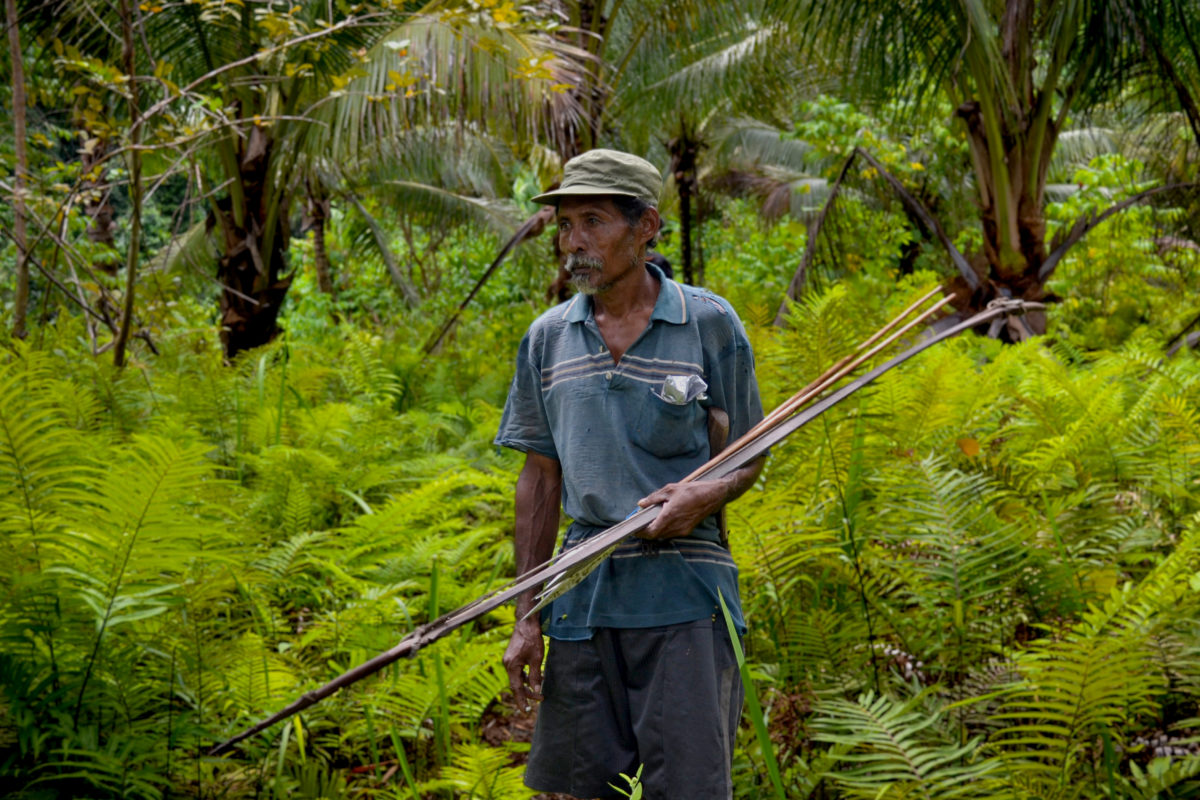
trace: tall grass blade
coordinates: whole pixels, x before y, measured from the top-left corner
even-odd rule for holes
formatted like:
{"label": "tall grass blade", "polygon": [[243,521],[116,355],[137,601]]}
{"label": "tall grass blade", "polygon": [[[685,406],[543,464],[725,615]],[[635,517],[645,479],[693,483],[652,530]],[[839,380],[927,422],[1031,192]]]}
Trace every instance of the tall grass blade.
{"label": "tall grass blade", "polygon": [[421,794],[417,786],[413,771],[408,761],[403,744],[394,726],[389,726],[389,736],[392,742],[401,771],[403,774],[413,800],[421,800]]}
{"label": "tall grass blade", "polygon": [[777,758],[768,732],[764,713],[757,696],[734,623],[723,595],[718,588],[719,600],[741,676],[745,692],[747,711],[753,725],[763,756],[764,763],[777,800],[788,800],[783,786]]}

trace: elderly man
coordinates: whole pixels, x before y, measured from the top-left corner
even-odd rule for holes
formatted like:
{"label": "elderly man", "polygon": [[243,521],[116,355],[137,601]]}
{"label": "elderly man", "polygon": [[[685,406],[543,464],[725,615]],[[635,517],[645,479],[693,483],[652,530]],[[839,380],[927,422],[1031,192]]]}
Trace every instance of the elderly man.
{"label": "elderly man", "polygon": [[[527,454],[516,487],[515,547],[517,572],[523,573],[551,557],[559,525],[560,504],[572,521],[562,546],[567,549],[625,518],[639,506],[662,504],[662,511],[638,539],[624,543],[589,577],[543,610],[542,618],[521,619],[535,603],[532,592],[517,601],[518,620],[504,659],[517,704],[543,699],[525,778],[531,788],[584,798],[618,797],[619,773],[633,774],[641,766],[646,799],[727,800],[731,795],[731,757],[743,692],[717,592],[724,596],[739,632],[744,633],[735,566],[719,530],[718,511],[754,484],[761,462],[715,481],[675,483],[710,458],[710,421],[727,419],[728,434],[735,439],[762,418],[751,352],[743,327],[728,302],[709,292],[673,282],[645,258],[661,227],[656,206],[662,183],[658,171],[642,158],[611,150],[592,150],[567,162],[561,187],[533,199],[556,206],[557,236],[577,295],[537,318],[519,345],[516,369],[496,442]],[[543,626],[550,639],[542,697]]]}

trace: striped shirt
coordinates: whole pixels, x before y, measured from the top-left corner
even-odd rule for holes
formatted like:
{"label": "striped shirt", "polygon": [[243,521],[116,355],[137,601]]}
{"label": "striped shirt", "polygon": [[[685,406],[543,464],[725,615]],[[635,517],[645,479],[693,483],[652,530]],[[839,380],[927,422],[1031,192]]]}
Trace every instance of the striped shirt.
{"label": "striped shirt", "polygon": [[[523,339],[496,444],[553,458],[563,466],[563,510],[573,521],[563,543],[567,548],[627,517],[636,507],[636,501],[666,484],[681,479],[709,459],[706,409],[711,404],[729,413],[731,442],[762,418],[751,350],[740,320],[726,301],[707,291],[667,280],[654,265],[648,265],[661,284],[648,327],[615,364],[596,325],[590,298],[581,294],[539,316]],[[586,580],[556,601],[547,615],[549,635],[562,639],[587,639],[595,627],[650,627],[692,621],[717,613],[717,590],[722,591],[740,629],[744,628],[737,600],[737,567],[720,543],[715,517],[702,522],[689,537],[661,542],[627,541]],[[660,397],[666,377],[697,375],[709,385],[705,395],[684,404],[671,404]]]}

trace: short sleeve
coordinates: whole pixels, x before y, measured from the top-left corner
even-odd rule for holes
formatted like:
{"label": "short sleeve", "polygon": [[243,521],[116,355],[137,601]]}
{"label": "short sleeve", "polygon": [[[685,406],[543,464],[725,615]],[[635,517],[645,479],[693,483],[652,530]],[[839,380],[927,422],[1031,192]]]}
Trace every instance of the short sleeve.
{"label": "short sleeve", "polygon": [[494,441],[497,445],[525,452],[534,452],[557,460],[558,456],[546,411],[541,385],[541,375],[540,360],[535,357],[531,331],[526,333],[519,346],[514,377],[510,387],[499,429]]}
{"label": "short sleeve", "polygon": [[710,396],[714,405],[726,411],[730,421],[729,443],[734,442],[764,418],[756,377],[753,353],[743,327],[732,308],[728,308],[728,315],[721,320],[732,328],[711,340],[717,346],[710,373]]}

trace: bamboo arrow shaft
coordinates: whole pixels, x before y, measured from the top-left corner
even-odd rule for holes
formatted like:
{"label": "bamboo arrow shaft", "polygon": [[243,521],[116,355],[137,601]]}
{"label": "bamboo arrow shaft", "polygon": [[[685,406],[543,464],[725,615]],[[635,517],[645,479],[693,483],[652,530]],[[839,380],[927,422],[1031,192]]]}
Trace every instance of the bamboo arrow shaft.
{"label": "bamboo arrow shaft", "polygon": [[990,305],[988,309],[917,344],[818,401],[808,408],[776,426],[742,448],[733,459],[734,465],[721,464],[712,469],[703,471],[699,479],[713,479],[721,477],[765,454],[768,450],[820,415],[887,372],[936,344],[953,337],[998,317],[1012,314],[1017,311],[1041,309],[1045,305],[1017,300],[1004,300]]}
{"label": "bamboo arrow shaft", "polygon": [[[521,576],[507,586],[418,628],[395,646],[300,697],[283,709],[211,749],[208,755],[219,755],[235,745],[404,657],[411,657],[421,648],[493,610],[529,590],[589,559],[597,553],[644,529],[661,512],[661,506],[652,506],[640,510],[632,516]],[[761,429],[753,439],[741,437],[736,450],[727,449],[725,459],[714,459],[688,478],[694,480],[717,479],[749,464],[790,435],[877,378],[934,345],[998,317],[1025,310],[1044,308],[1042,304],[1014,300],[994,301],[988,309],[917,344],[814,403],[806,409],[787,418],[779,418],[770,429]],[[828,389],[838,379],[831,376],[820,383]],[[893,335],[902,336],[907,327]]]}
{"label": "bamboo arrow shaft", "polygon": [[[586,560],[592,553],[584,548],[573,548],[521,576],[506,586],[419,627],[392,648],[351,669],[318,688],[306,693],[281,710],[210,749],[208,755],[219,755],[240,742],[309,707],[401,658],[414,656],[418,650],[455,630],[465,624],[481,617],[558,574]],[[621,523],[606,530],[616,541],[643,530],[661,512],[661,505],[656,505],[639,511]]]}
{"label": "bamboo arrow shaft", "polygon": [[[701,474],[735,455],[739,449],[785,419],[850,373],[860,365],[891,345],[918,324],[925,321],[951,301],[952,297],[946,297],[890,335],[885,334],[931,296],[932,292],[909,307],[879,331],[856,348],[855,352],[838,361],[814,381],[787,400],[735,442],[680,482],[693,481]],[[886,335],[882,342],[878,340]]]}

